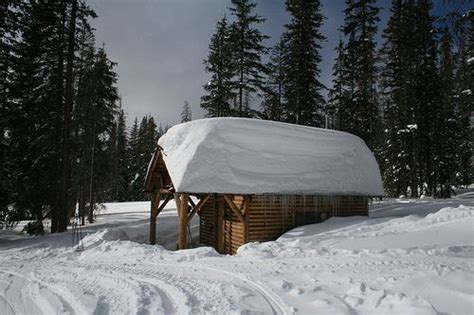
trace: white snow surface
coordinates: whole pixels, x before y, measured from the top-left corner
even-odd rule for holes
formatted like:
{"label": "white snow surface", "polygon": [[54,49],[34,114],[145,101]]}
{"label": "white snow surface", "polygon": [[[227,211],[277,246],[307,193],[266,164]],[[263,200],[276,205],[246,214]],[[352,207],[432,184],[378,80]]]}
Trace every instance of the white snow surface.
{"label": "white snow surface", "polygon": [[381,177],[378,165],[372,153],[361,139],[351,134],[330,130],[262,120],[239,118],[208,118],[177,125],[171,128],[159,139],[159,144],[163,149],[163,158],[177,192],[206,193],[234,193],[247,194],[282,193],[315,194],[349,194],[383,196],[383,190]]}
{"label": "white snow surface", "polygon": [[[233,256],[219,254],[209,246],[180,251],[170,251],[176,244],[177,218],[175,208],[170,204],[158,217],[158,242],[163,245],[152,246],[145,244],[148,237],[149,202],[106,204],[96,223],[84,227],[84,251],[77,252],[71,246],[72,233],[29,237],[13,232],[0,231],[0,311],[1,315],[20,314],[341,314],[347,315],[368,314],[474,314],[474,201],[468,198],[443,201],[429,200],[390,200],[372,205],[370,217],[332,218],[322,223],[299,227],[288,232],[272,242],[246,244]],[[196,237],[198,227],[195,219],[191,225],[192,234]]]}

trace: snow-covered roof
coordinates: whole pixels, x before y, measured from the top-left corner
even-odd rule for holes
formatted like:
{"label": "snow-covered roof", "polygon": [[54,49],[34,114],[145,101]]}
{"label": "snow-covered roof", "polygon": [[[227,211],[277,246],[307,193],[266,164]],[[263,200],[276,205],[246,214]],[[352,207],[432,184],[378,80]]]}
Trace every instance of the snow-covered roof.
{"label": "snow-covered roof", "polygon": [[202,193],[267,194],[349,194],[383,196],[382,181],[378,165],[372,153],[361,139],[351,134],[330,130],[262,120],[239,118],[208,118],[177,125],[171,128],[160,138],[159,143],[163,150],[163,158],[172,181],[177,192]]}

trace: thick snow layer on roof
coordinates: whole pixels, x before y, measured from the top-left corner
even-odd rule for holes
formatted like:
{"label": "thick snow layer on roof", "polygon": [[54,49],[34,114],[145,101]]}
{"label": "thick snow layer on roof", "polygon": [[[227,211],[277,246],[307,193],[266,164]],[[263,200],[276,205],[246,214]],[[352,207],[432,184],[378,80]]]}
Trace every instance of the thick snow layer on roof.
{"label": "thick snow layer on roof", "polygon": [[378,165],[372,153],[361,139],[351,134],[336,131],[254,119],[232,118],[213,118],[198,120],[174,126],[158,141],[163,150],[163,157],[175,188],[177,192],[204,193],[275,194],[280,193],[311,194],[359,194],[377,196],[383,195],[382,182]]}

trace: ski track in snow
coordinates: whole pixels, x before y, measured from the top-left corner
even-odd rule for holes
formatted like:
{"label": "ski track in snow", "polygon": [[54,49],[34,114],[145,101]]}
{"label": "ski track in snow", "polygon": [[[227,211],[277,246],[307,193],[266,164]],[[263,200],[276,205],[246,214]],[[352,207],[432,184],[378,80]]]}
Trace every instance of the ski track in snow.
{"label": "ski track in snow", "polygon": [[[19,246],[8,246],[4,250],[0,241],[0,314],[251,314],[439,314],[457,314],[474,313],[474,232],[470,232],[462,238],[454,232],[474,225],[474,207],[441,209],[428,202],[421,205],[424,217],[405,214],[408,208],[416,208],[416,205],[381,205],[376,219],[358,218],[334,219],[322,224],[296,228],[274,242],[246,244],[235,256],[219,255],[211,248],[200,248],[177,252],[170,252],[159,246],[150,246],[136,243],[127,239],[142,239],[147,232],[143,218],[148,212],[128,220],[133,211],[123,211],[133,204],[123,205],[122,213],[117,212],[115,229],[105,230],[98,225],[84,238],[85,248],[84,252],[74,252],[65,240],[70,234],[53,236],[58,240],[43,237],[17,240]],[[386,219],[379,214],[383,211],[401,212],[404,216]],[[114,215],[107,213],[108,219],[104,221],[109,228]]]}
{"label": "ski track in snow", "polygon": [[[7,270],[1,270],[2,281],[13,287],[28,288],[29,293],[37,288],[35,295],[19,296],[21,301],[15,300],[16,292],[7,289],[1,295],[8,306],[6,313],[25,313],[35,309],[40,313],[47,314],[54,310],[67,313],[82,314],[91,313],[158,314],[186,314],[200,312],[216,313],[238,311],[241,302],[247,301],[250,306],[248,311],[269,314],[288,314],[291,310],[281,299],[262,284],[251,280],[241,275],[224,270],[182,262],[177,270],[176,264],[164,263],[116,263],[106,260],[97,260],[85,262],[71,260],[66,262],[57,261],[53,271],[50,266],[51,260],[45,265],[39,262],[32,269],[19,267],[23,274]],[[81,304],[81,295],[96,296],[95,307],[91,310]],[[14,306],[26,304],[31,304],[23,309]],[[56,297],[51,300],[61,303],[47,303],[51,296]],[[8,301],[11,296],[14,305]],[[189,272],[182,273],[182,269]]]}

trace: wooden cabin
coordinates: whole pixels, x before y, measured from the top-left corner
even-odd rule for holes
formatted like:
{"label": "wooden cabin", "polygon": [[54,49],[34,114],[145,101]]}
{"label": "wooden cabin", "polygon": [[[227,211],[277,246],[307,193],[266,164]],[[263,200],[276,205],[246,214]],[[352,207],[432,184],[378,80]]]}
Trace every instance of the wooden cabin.
{"label": "wooden cabin", "polygon": [[174,126],[160,138],[156,151],[150,163],[146,180],[146,191],[151,194],[150,244],[156,244],[156,217],[172,198],[177,204],[179,227],[178,250],[187,248],[187,226],[195,214],[200,215],[199,244],[215,247],[221,253],[235,254],[240,245],[248,242],[273,240],[294,227],[323,221],[332,216],[368,215],[369,198],[383,195],[382,182],[378,165],[372,153],[361,139],[351,134],[336,131],[254,119],[234,118],[213,118],[198,120]]}

